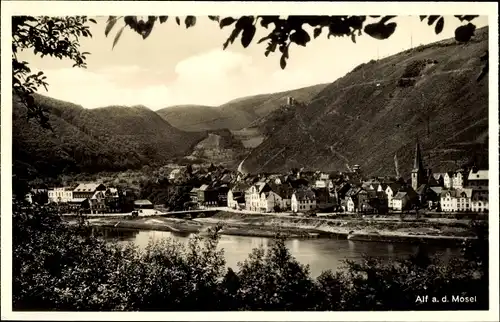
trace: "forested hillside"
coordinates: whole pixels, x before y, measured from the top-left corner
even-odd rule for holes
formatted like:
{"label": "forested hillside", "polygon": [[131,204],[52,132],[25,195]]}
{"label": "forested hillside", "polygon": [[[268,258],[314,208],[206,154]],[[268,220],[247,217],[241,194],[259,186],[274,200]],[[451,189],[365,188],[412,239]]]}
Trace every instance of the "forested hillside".
{"label": "forested hillside", "polygon": [[173,127],[151,110],[141,106],[129,107],[114,106],[95,109],[85,109],[79,106],[40,95],[36,95],[36,102],[46,109],[52,130],[43,129],[38,123],[26,120],[26,108],[14,98],[13,105],[13,159],[17,164],[29,169],[32,174],[38,173],[44,176],[54,176],[61,173],[82,172],[115,171],[138,168],[144,165],[164,162],[170,158],[184,155],[206,136],[206,133],[187,133]]}

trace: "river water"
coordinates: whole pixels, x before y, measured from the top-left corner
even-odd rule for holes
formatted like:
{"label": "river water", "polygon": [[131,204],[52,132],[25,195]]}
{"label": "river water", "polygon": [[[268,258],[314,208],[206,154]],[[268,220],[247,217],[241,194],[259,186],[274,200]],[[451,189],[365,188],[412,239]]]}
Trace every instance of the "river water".
{"label": "river water", "polygon": [[[322,271],[330,269],[334,271],[342,267],[344,259],[361,260],[363,254],[380,257],[388,260],[398,258],[406,257],[417,252],[419,246],[401,243],[388,243],[356,241],[319,238],[317,239],[291,239],[286,241],[287,246],[294,257],[303,264],[309,264],[311,275],[315,277],[319,276]],[[238,236],[228,236],[222,235],[218,246],[224,249],[227,266],[237,270],[237,263],[245,260],[253,249],[263,245],[265,249],[271,243],[269,238]],[[167,238],[171,238],[186,244],[192,234],[186,233],[178,233],[159,231],[146,231],[122,229],[99,228],[106,239],[122,242],[133,242],[140,248],[146,247],[149,241]],[[427,250],[432,254],[437,254],[445,261],[456,256],[460,256],[460,250],[456,248],[433,246],[428,246]]]}

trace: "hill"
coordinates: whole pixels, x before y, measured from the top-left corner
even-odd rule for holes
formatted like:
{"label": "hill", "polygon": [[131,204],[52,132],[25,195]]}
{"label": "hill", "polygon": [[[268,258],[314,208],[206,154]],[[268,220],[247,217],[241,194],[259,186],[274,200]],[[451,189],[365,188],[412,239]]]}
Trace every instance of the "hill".
{"label": "hill", "polygon": [[164,162],[170,158],[185,155],[200,141],[206,137],[206,133],[192,133],[184,132],[172,126],[148,108],[141,106],[127,107],[115,106],[93,109],[85,109],[77,105],[43,96],[37,95],[35,101],[46,109],[53,131],[43,129],[35,122],[26,120],[26,108],[15,99],[13,103],[13,158],[18,164],[30,168],[32,175],[55,176],[61,173],[74,172],[85,172],[114,171],[138,168],[144,165]]}
{"label": "hill", "polygon": [[476,35],[470,43],[460,44],[451,39],[408,50],[390,57],[360,65],[343,77],[326,87],[305,106],[295,109],[286,124],[279,127],[254,149],[244,162],[243,169],[250,172],[265,171],[284,171],[296,166],[326,170],[346,170],[346,164],[359,164],[366,174],[394,174],[393,155],[397,154],[401,173],[408,175],[411,169],[415,143],[418,135],[424,154],[425,163],[435,171],[452,170],[463,164],[477,163],[487,167],[488,149],[488,77],[476,82],[483,65],[479,58],[488,48],[488,28],[476,30]]}
{"label": "hill", "polygon": [[236,169],[237,163],[250,151],[244,147],[240,140],[236,139],[232,133],[226,129],[221,130],[208,131],[208,137],[198,143],[193,149],[193,152],[186,159],[196,160],[200,163],[212,163],[221,164],[228,168]]}
{"label": "hill", "polygon": [[156,111],[161,117],[174,126],[185,131],[198,131],[224,129],[235,130],[241,130],[260,118],[265,116],[286,102],[286,97],[291,96],[298,100],[307,102],[324,88],[328,84],[320,84],[303,88],[271,94],[264,94],[240,98],[216,107],[199,105],[185,105],[169,107]]}

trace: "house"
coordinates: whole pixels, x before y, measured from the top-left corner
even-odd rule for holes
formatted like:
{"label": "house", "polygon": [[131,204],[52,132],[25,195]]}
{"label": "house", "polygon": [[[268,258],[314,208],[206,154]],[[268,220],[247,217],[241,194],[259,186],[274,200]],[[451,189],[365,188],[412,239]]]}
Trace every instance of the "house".
{"label": "house", "polygon": [[345,196],[347,209],[348,212],[357,212],[359,208],[359,201],[358,194],[362,189],[358,187],[352,187],[346,194]]}
{"label": "house", "polygon": [[484,193],[479,192],[481,191],[474,191],[473,189],[472,193],[471,202],[471,210],[474,212],[488,212],[489,208],[489,203],[488,196],[485,196]]}
{"label": "house", "polygon": [[227,196],[229,189],[228,185],[226,184],[222,184],[222,185],[216,188],[217,192],[218,205],[221,206],[226,206],[227,204]]}
{"label": "house", "polygon": [[180,168],[176,168],[171,171],[168,178],[171,181],[177,181],[181,180],[185,178],[187,172],[187,168],[186,167],[182,167]]}
{"label": "house", "polygon": [[199,188],[195,187],[194,188],[193,187],[189,193],[190,201],[195,204],[198,204],[199,200],[198,201],[198,196]]}
{"label": "house", "polygon": [[291,200],[293,192],[292,188],[288,185],[284,184],[280,185],[271,185],[271,190],[278,195],[281,199],[281,205],[279,205],[281,211],[282,210],[290,210],[291,208]]}
{"label": "house", "polygon": [[392,205],[392,209],[396,211],[401,211],[407,209],[409,205],[410,198],[407,192],[403,191],[399,191],[392,199],[393,204]]}
{"label": "house", "polygon": [[230,189],[229,190],[227,194],[227,205],[229,208],[236,209],[241,209],[245,208],[245,191],[249,188],[248,185],[243,182],[239,182],[236,184]]}
{"label": "house", "polygon": [[118,189],[113,187],[109,187],[104,193],[106,211],[109,212],[117,212],[122,209],[121,198],[120,193]]}
{"label": "house", "polygon": [[444,179],[445,173],[433,173],[431,177],[432,177],[433,181],[431,181],[428,183],[432,186],[437,186],[444,187]]}
{"label": "house", "polygon": [[303,211],[307,211],[312,210],[317,208],[316,199],[316,194],[310,189],[301,189],[296,191],[292,194],[291,203],[291,208],[293,212]]}
{"label": "house", "polygon": [[319,181],[320,180],[326,181],[330,179],[330,174],[328,173],[320,173],[319,177]]}
{"label": "house", "polygon": [[482,191],[488,191],[489,179],[489,175],[488,170],[478,170],[475,168],[470,171],[467,179],[468,185],[468,187],[475,189],[473,190]]}
{"label": "house", "polygon": [[253,185],[248,189],[246,190],[245,195],[245,201],[246,209],[248,210],[255,211],[259,211],[261,208],[261,194],[267,192],[271,190],[270,186],[267,183],[263,182],[257,182],[257,183]]}
{"label": "house", "polygon": [[455,192],[455,196],[457,200],[456,203],[457,207],[456,211],[471,211],[471,207],[472,189],[468,188],[465,188],[461,189],[457,189]]}
{"label": "house", "polygon": [[106,206],[105,199],[106,201],[105,195],[105,191],[96,191],[93,196],[89,199],[90,210],[92,214],[103,213],[105,212]]}
{"label": "house", "polygon": [[453,187],[453,176],[454,176],[453,172],[446,172],[443,178],[444,187],[447,189],[452,189]]}
{"label": "house", "polygon": [[47,190],[48,198],[49,203],[66,203],[73,199],[73,192],[71,188],[65,187],[57,187],[51,189]]}
{"label": "house", "polygon": [[327,182],[324,180],[316,180],[314,185],[316,189],[317,188],[326,188],[327,186]]}
{"label": "house", "polygon": [[444,212],[455,212],[457,209],[457,203],[456,192],[453,190],[443,190],[441,194],[441,201],[440,199],[441,210]]}
{"label": "house", "polygon": [[137,209],[152,209],[154,208],[154,204],[151,201],[147,200],[143,199],[145,200],[138,200],[134,201],[134,208]]}
{"label": "house", "polygon": [[402,186],[400,183],[398,183],[394,182],[387,185],[385,192],[389,209],[393,209],[393,198],[397,193]]}
{"label": "house", "polygon": [[89,199],[93,197],[96,191],[105,191],[106,187],[102,184],[96,183],[82,183],[77,186],[73,191],[73,198],[78,199],[87,198]]}
{"label": "house", "polygon": [[455,189],[459,189],[463,188],[466,184],[466,176],[464,175],[464,171],[463,169],[459,169],[453,174],[452,181],[452,187]]}
{"label": "house", "polygon": [[358,205],[357,198],[349,196],[345,198],[347,199],[346,200],[347,212],[356,212],[358,208]]}
{"label": "house", "polygon": [[316,200],[317,208],[320,209],[326,209],[331,208],[335,205],[334,202],[336,200],[334,196],[333,198],[330,193],[328,188],[324,187],[326,188],[319,188],[313,189],[313,190],[316,195]]}
{"label": "house", "polygon": [[272,190],[268,190],[270,191],[263,192],[261,193],[260,200],[260,211],[264,212],[268,212],[275,211],[276,207],[281,209],[282,203],[282,198]]}
{"label": "house", "polygon": [[214,207],[218,205],[219,203],[219,197],[217,189],[215,189],[206,184],[203,184],[198,190],[198,204],[203,207]]}

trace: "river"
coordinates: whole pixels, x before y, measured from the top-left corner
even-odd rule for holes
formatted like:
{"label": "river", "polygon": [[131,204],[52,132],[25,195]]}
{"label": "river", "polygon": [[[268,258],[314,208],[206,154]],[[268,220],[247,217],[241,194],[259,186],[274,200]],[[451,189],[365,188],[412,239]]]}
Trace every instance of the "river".
{"label": "river", "polygon": [[[341,268],[343,259],[360,260],[364,254],[385,258],[387,260],[409,256],[416,253],[418,249],[418,245],[398,243],[391,244],[387,243],[354,241],[337,239],[317,238],[319,239],[290,239],[285,242],[292,254],[300,263],[309,264],[311,273],[315,277],[319,276],[322,271],[330,269],[335,270]],[[262,245],[266,248],[270,243],[270,239],[266,238],[222,235],[218,246],[224,249],[227,266],[237,270],[237,263],[245,260],[253,249]],[[98,228],[107,240],[117,240],[121,242],[133,242],[140,248],[146,247],[150,239],[157,240],[170,237],[185,244],[192,234],[186,233],[177,233],[151,230],[147,231],[124,229]],[[428,246],[428,251],[432,254],[439,254],[444,261],[456,256],[460,256],[460,250],[456,248],[433,246]]]}

